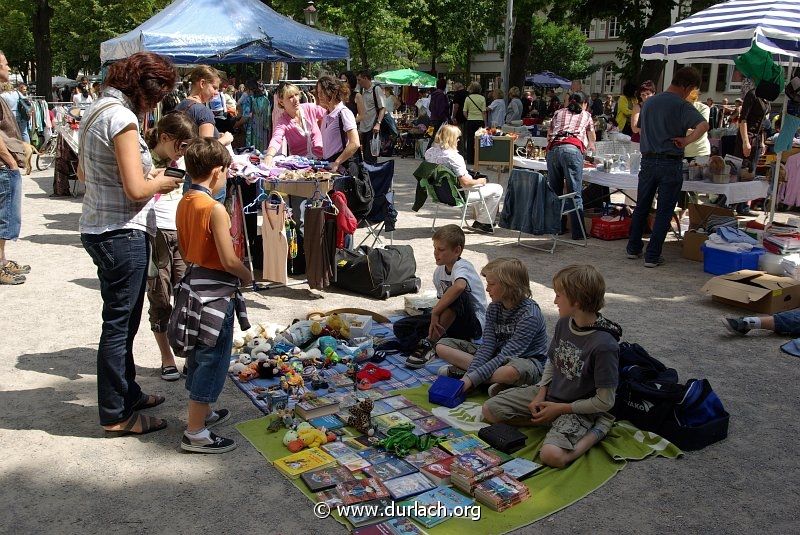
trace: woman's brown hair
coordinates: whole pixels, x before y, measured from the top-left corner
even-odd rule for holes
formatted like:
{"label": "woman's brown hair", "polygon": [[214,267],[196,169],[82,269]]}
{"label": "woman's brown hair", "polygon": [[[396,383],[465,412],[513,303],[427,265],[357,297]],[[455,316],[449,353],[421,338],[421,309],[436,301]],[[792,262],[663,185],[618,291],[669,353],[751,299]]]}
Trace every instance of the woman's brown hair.
{"label": "woman's brown hair", "polygon": [[341,102],[346,102],[350,93],[350,89],[348,83],[337,79],[329,75],[326,75],[319,78],[317,82],[317,88],[322,91],[329,100],[336,103]]}
{"label": "woman's brown hair", "polygon": [[177,72],[173,64],[168,58],[149,52],[139,52],[115,63],[110,67],[104,83],[104,87],[112,87],[122,92],[131,100],[137,114],[143,113],[153,108],[172,90],[177,78]]}

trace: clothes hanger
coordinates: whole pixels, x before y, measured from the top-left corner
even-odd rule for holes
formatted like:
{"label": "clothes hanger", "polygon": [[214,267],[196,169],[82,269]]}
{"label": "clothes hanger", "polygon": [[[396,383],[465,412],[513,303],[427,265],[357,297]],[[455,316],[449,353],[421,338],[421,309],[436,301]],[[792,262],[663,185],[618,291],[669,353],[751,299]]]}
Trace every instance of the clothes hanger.
{"label": "clothes hanger", "polygon": [[262,202],[268,198],[268,194],[264,189],[263,184],[264,178],[259,179],[259,193],[255,199],[249,204],[243,208],[243,214],[258,214],[258,209]]}
{"label": "clothes hanger", "polygon": [[339,209],[333,202],[328,194],[325,194],[322,200],[323,204],[326,208],[332,208],[334,212],[331,212],[326,209],[325,212],[334,215],[339,215]]}

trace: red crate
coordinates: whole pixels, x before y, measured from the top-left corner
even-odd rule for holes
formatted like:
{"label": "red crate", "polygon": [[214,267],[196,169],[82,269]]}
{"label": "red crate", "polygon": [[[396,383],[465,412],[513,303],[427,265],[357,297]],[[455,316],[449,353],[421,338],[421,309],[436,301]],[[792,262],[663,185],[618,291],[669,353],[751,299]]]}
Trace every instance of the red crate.
{"label": "red crate", "polygon": [[594,217],[592,221],[590,232],[590,236],[603,240],[612,240],[627,239],[629,235],[631,223],[631,218],[625,217],[610,221],[602,219],[602,217]]}

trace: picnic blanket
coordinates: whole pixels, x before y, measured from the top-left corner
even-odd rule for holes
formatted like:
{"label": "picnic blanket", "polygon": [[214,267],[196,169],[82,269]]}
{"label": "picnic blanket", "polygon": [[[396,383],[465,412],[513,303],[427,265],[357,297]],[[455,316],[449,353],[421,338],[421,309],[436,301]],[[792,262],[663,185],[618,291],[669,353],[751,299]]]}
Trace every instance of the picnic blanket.
{"label": "picnic blanket", "polygon": [[[393,376],[389,379],[376,383],[375,387],[385,391],[412,388],[431,383],[435,380],[437,371],[445,362],[438,358],[433,359],[426,367],[415,370],[409,369],[404,366],[407,355],[400,353],[390,353],[385,360],[376,365],[380,367],[389,370]],[[279,384],[279,379],[256,379],[245,382],[241,382],[235,374],[229,374],[230,378],[241,391],[246,394],[255,406],[265,414],[269,414],[266,402],[257,398],[260,392],[271,386]],[[379,324],[374,322],[370,335],[375,339],[382,342],[394,339],[392,323]],[[322,370],[321,375],[326,378],[337,373],[343,373],[347,370],[347,366],[339,364],[326,370]],[[328,393],[324,390],[318,390],[317,394],[321,397]],[[390,317],[393,323],[404,316]]]}
{"label": "picnic blanket", "polygon": [[[452,518],[435,527],[424,529],[432,535],[460,535],[471,532],[486,534],[503,534],[526,526],[571,505],[602,486],[631,461],[640,460],[653,456],[673,459],[682,455],[681,450],[663,438],[653,433],[641,431],[626,422],[616,422],[607,437],[583,456],[564,469],[544,468],[523,482],[531,489],[531,498],[501,513],[497,513],[485,506],[481,506],[481,519],[477,522],[461,518]],[[269,433],[266,429],[267,417],[236,424],[237,430],[270,462],[289,454],[281,442],[283,432]],[[534,459],[542,444],[546,431],[543,427],[523,429],[528,438],[527,445],[513,456]],[[403,395],[419,406],[430,410],[432,406],[427,400],[428,385],[392,393]],[[291,481],[302,492],[313,501],[314,496],[300,479]],[[485,394],[476,394],[468,399],[480,403],[486,400]],[[334,514],[335,519],[345,525],[346,521]]]}

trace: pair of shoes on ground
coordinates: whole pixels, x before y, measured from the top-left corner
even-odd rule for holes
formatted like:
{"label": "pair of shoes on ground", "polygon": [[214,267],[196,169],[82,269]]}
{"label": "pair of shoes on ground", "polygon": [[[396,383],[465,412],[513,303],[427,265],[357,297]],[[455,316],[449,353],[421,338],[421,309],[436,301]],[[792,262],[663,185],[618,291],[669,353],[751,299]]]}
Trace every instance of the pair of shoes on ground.
{"label": "pair of shoes on ground", "polygon": [[418,344],[415,350],[406,358],[405,366],[410,369],[418,369],[423,367],[431,360],[435,357],[435,349],[433,344],[427,338],[423,338]]}
{"label": "pair of shoes on ground", "polygon": [[132,409],[134,412],[128,420],[124,422],[124,426],[118,429],[112,429],[104,428],[108,436],[142,435],[161,430],[166,428],[167,424],[166,420],[161,419],[138,413],[137,411],[153,408],[165,402],[165,398],[161,396],[142,393],[139,399],[134,405]]}
{"label": "pair of shoes on ground", "polygon": [[16,285],[23,284],[26,280],[25,274],[30,273],[31,269],[29,265],[22,265],[12,260],[8,260],[0,269],[0,285],[4,284],[7,285]]}
{"label": "pair of shoes on ground", "polygon": [[[658,259],[654,260],[646,260],[643,265],[648,268],[654,268],[664,264],[666,260],[662,257],[658,257]],[[641,252],[636,253],[626,252],[627,259],[638,259],[643,257]]]}
{"label": "pair of shoes on ground", "polygon": [[745,321],[743,317],[733,318],[735,317],[722,317],[722,321],[727,330],[736,335],[744,336],[750,331],[754,329],[750,324]]}
{"label": "pair of shoes on ground", "polygon": [[236,448],[237,444],[234,440],[220,436],[208,430],[212,427],[220,424],[226,421],[230,418],[230,411],[226,409],[218,409],[210,414],[205,421],[205,427],[203,431],[207,431],[207,436],[197,440],[190,439],[186,432],[182,435],[181,442],[181,449],[189,452],[209,454],[219,454],[228,452]]}
{"label": "pair of shoes on ground", "polygon": [[480,232],[487,234],[494,234],[493,225],[486,223],[481,223],[476,220],[471,226],[471,228]]}

